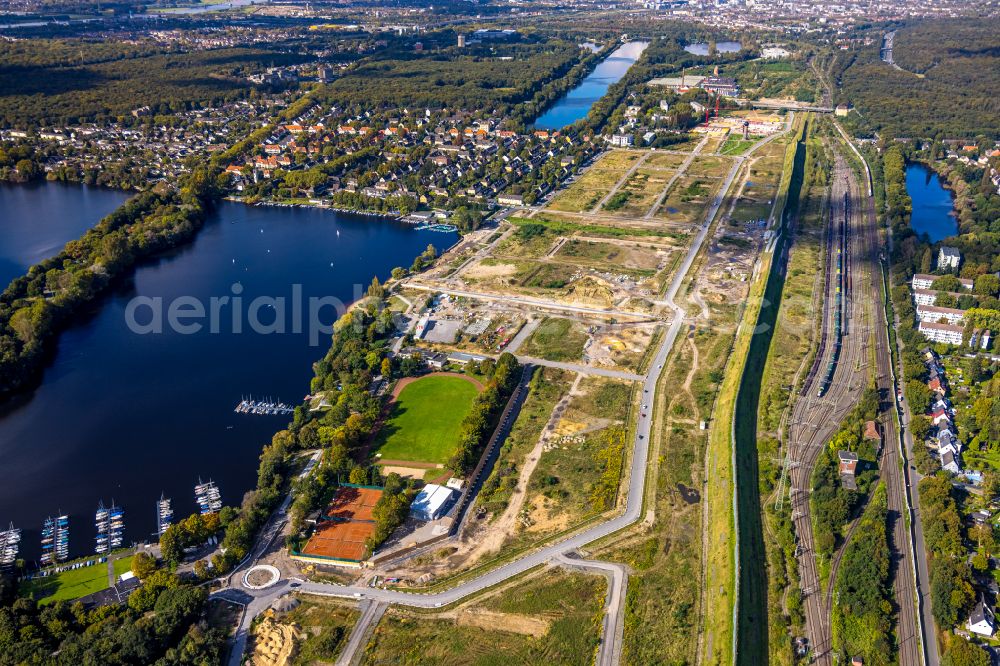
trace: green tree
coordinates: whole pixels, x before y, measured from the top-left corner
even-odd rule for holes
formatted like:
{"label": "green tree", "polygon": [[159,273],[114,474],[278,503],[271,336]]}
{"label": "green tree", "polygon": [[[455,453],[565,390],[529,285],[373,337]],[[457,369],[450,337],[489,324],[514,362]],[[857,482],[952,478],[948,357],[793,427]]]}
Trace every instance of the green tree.
{"label": "green tree", "polygon": [[141,580],[148,578],[155,571],[157,567],[155,558],[145,551],[138,551],[133,557],[131,567],[133,574]]}
{"label": "green tree", "polygon": [[989,656],[981,647],[959,636],[950,636],[949,644],[942,658],[941,662],[942,666],[990,666],[990,660]]}

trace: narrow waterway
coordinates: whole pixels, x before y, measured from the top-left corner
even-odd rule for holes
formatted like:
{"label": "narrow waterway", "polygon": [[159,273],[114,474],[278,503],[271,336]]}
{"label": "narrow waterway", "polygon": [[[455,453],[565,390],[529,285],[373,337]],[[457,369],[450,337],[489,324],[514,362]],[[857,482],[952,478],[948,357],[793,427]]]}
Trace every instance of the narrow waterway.
{"label": "narrow waterway", "polygon": [[[23,530],[22,555],[30,562],[38,555],[41,520],[60,511],[70,515],[70,544],[73,555],[94,551],[94,512],[100,499],[125,507],[126,541],[150,539],[155,527],[154,503],[162,491],[172,498],[177,518],[195,511],[193,487],[199,478],[216,480],[226,504],[239,505],[245,492],[255,487],[259,452],[289,417],[238,415],[232,411],[242,396],[269,397],[298,405],[310,388],[311,364],[326,352],[330,336],[320,333],[310,338],[310,299],[332,296],[347,304],[356,298],[376,275],[384,280],[394,266],[407,266],[430,243],[443,250],[457,240],[457,234],[415,231],[412,227],[391,221],[306,208],[251,207],[223,201],[192,244],[140,267],[134,276],[96,304],[92,312],[62,335],[54,358],[38,389],[0,414],[0,526],[12,521]],[[146,333],[128,323],[130,304],[142,303],[134,312],[133,321],[150,329],[156,310],[162,318],[162,333]],[[170,323],[171,304],[182,313],[202,305],[206,316]],[[323,305],[314,319],[328,324],[334,319],[334,307]],[[259,297],[284,298],[283,304],[273,304],[251,305]],[[211,323],[212,298],[219,304],[215,332]],[[259,333],[251,329],[254,315],[264,326]],[[202,330],[185,332],[187,324],[199,324]],[[295,301],[301,301],[301,316],[295,316]],[[282,320],[285,333],[271,324]]]}
{"label": "narrow waterway", "polygon": [[83,235],[85,231],[119,206],[132,195],[126,192],[104,189],[69,183],[45,182],[26,185],[0,184],[0,290],[4,289],[11,280],[23,274],[32,265],[57,254],[67,242]]}
{"label": "narrow waterway", "polygon": [[610,86],[619,81],[639,58],[649,43],[636,41],[624,44],[617,49],[602,62],[579,84],[553,105],[534,122],[534,127],[546,130],[556,130],[570,125],[586,116],[595,102],[605,95]]}
{"label": "narrow waterway", "polygon": [[943,187],[939,176],[930,168],[924,164],[912,163],[906,167],[905,179],[907,192],[912,200],[911,226],[918,235],[926,234],[932,242],[937,242],[958,233],[958,225],[954,208],[954,203],[951,193]]}

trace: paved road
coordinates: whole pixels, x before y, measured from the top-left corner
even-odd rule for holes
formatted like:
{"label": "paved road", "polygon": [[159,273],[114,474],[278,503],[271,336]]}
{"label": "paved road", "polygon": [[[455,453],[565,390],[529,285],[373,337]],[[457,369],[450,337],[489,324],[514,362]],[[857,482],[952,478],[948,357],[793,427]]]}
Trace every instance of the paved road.
{"label": "paved road", "polygon": [[550,367],[567,370],[584,374],[594,375],[633,381],[643,381],[646,376],[628,372],[597,367],[588,366],[580,364],[554,361],[527,356],[517,355],[519,362]]}
{"label": "paved road", "polygon": [[602,638],[595,662],[596,666],[614,666],[620,662],[624,623],[624,606],[627,588],[627,580],[628,572],[625,566],[617,563],[583,560],[563,554],[557,557],[557,562],[564,567],[573,568],[604,574],[608,580],[608,591],[606,597],[604,621],[601,634]]}
{"label": "paved road", "polygon": [[366,639],[372,627],[376,626],[387,609],[388,604],[370,601],[361,603],[362,614],[353,629],[345,646],[336,662],[336,666],[350,666],[355,663],[359,663],[366,643]]}

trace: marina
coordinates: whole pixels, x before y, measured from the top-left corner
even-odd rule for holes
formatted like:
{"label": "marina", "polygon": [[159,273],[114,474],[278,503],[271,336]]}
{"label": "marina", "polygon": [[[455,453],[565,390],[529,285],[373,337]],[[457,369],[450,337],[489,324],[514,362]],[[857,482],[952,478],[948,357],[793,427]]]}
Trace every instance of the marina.
{"label": "marina", "polygon": [[[133,277],[116,282],[92,309],[61,335],[39,387],[0,412],[0,526],[12,522],[22,530],[19,558],[35,563],[40,558],[40,531],[46,508],[61,507],[72,523],[75,537],[68,547],[72,558],[88,556],[94,548],[93,520],[98,498],[111,496],[128,511],[122,543],[147,540],[158,531],[160,491],[169,499],[176,521],[200,510],[191,491],[199,476],[213,479],[235,503],[256,484],[259,449],[291,416],[249,418],[233,411],[241,396],[290,396],[293,408],[308,390],[314,361],[325,353],[330,341],[326,334],[310,339],[308,320],[297,334],[288,320],[285,333],[262,334],[231,329],[229,310],[224,311],[220,330],[183,334],[166,327],[163,333],[140,335],[128,328],[127,307],[135,298],[196,298],[207,305],[213,297],[233,296],[233,284],[240,283],[244,307],[258,297],[289,297],[293,285],[301,285],[302,302],[331,296],[346,304],[358,299],[354,285],[368,285],[374,276],[385,281],[394,266],[408,266],[431,242],[439,251],[452,245],[458,237],[443,233],[414,233],[414,226],[389,219],[343,214],[324,209],[260,207],[221,201],[191,244],[140,264]],[[73,206],[72,194],[84,198],[88,192],[67,187],[27,187],[25,203],[42,209],[45,197],[61,196],[64,216],[85,210],[82,201]],[[332,306],[319,313],[324,322],[332,322],[337,311]],[[164,420],[164,405],[181,416]],[[59,405],[60,418],[52,418],[51,405]],[[100,378],[101,392],[95,391],[95,378]]]}
{"label": "marina", "polygon": [[275,415],[283,415],[290,414],[294,411],[294,407],[280,401],[272,401],[271,399],[261,400],[254,400],[251,396],[249,399],[243,398],[233,411],[240,414]]}
{"label": "marina", "polygon": [[103,554],[120,547],[123,541],[124,525],[124,510],[113,503],[107,509],[101,501],[95,515],[95,526],[97,530],[95,552],[99,554]]}
{"label": "marina", "polygon": [[222,506],[221,494],[216,484],[212,480],[203,484],[199,478],[199,483],[195,487],[195,497],[201,513],[203,515],[220,511]]}

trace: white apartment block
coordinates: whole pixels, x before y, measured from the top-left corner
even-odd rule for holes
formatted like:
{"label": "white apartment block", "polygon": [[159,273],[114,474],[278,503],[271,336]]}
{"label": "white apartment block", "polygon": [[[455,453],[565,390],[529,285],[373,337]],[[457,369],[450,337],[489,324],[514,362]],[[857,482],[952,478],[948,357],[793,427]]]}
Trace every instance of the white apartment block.
{"label": "white apartment block", "polygon": [[955,325],[963,322],[965,311],[960,309],[940,307],[931,305],[918,305],[916,309],[917,317],[921,322],[938,322],[943,318],[948,324]]}
{"label": "white apartment block", "polygon": [[926,338],[931,341],[957,345],[961,345],[964,328],[960,326],[921,321],[918,327],[918,331]]}
{"label": "white apartment block", "polygon": [[[911,285],[914,290],[919,289],[929,290],[934,281],[943,276],[928,274],[918,274],[914,275],[911,281]],[[958,278],[959,281],[963,288],[971,291],[974,285],[973,280],[964,278]]]}

